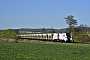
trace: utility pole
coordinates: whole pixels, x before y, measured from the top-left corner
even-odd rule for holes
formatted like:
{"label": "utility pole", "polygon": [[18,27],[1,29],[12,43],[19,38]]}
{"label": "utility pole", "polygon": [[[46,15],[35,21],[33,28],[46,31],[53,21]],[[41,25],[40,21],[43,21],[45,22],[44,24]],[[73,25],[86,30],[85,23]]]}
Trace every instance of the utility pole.
{"label": "utility pole", "polygon": [[52,27],[52,40],[53,38],[53,25]]}

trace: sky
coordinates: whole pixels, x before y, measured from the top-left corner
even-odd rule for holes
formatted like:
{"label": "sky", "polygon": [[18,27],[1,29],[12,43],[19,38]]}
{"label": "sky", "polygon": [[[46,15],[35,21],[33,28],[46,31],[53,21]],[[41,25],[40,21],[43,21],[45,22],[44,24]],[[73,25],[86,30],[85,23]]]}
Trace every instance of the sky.
{"label": "sky", "polygon": [[66,16],[72,15],[74,16],[78,23],[78,25],[83,24],[88,24],[86,25],[90,26],[90,0],[0,0],[0,29],[6,29],[13,28],[11,29],[20,28],[44,28],[42,27],[47,28],[52,28],[53,25],[53,28],[60,29],[68,27],[68,26],[65,21],[64,17],[68,17]]}

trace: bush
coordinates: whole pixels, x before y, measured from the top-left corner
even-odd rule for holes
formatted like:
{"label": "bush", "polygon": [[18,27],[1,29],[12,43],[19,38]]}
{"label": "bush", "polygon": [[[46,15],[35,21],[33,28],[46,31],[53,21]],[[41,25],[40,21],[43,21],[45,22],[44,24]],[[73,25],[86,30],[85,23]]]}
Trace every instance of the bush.
{"label": "bush", "polygon": [[90,37],[87,35],[78,34],[74,36],[74,40],[77,42],[90,42]]}
{"label": "bush", "polygon": [[19,38],[16,33],[16,32],[11,29],[6,29],[8,30],[4,30],[3,32],[0,32],[0,36],[1,40],[5,42],[6,40],[6,42],[10,40],[7,39],[13,39],[18,40]]}

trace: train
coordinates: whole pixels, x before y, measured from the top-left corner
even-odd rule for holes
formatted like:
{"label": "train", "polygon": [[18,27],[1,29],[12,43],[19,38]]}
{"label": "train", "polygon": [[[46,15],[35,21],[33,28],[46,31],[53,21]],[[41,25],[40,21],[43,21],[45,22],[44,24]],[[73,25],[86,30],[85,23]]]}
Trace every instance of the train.
{"label": "train", "polygon": [[69,33],[41,33],[39,34],[35,33],[37,34],[34,33],[32,34],[21,34],[17,36],[21,36],[19,37],[21,38],[25,39],[23,38],[28,39],[39,39],[37,40],[41,39],[40,40],[52,41],[56,42],[58,41],[62,42],[60,41],[69,42],[74,42],[74,40],[71,34]]}

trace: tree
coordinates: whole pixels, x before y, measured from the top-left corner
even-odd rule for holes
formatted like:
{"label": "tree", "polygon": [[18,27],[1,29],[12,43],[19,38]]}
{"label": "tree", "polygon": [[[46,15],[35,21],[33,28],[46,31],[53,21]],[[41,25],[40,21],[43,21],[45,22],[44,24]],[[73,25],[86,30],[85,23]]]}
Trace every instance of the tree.
{"label": "tree", "polygon": [[78,32],[79,34],[83,33],[87,33],[88,27],[86,24],[80,24],[80,25],[74,28],[74,32]]}
{"label": "tree", "polygon": [[80,24],[79,28],[81,29],[82,33],[87,33],[88,27],[86,24]]}
{"label": "tree", "polygon": [[0,33],[0,38],[13,39],[18,39],[18,37],[16,33],[16,31],[15,33],[12,29],[8,29],[3,31]]}
{"label": "tree", "polygon": [[74,28],[75,25],[77,25],[77,20],[73,18],[75,17],[71,15],[70,15],[64,19],[66,19],[66,24],[68,24],[69,28],[69,32],[71,33],[73,28]]}
{"label": "tree", "polygon": [[46,29],[44,28],[42,28],[42,33],[46,33]]}
{"label": "tree", "polygon": [[88,26],[85,24],[80,24],[80,25],[74,28],[74,36],[73,37],[76,42],[90,42],[90,38],[88,34],[87,35]]}
{"label": "tree", "polygon": [[14,29],[16,30],[12,30],[17,34],[19,34],[19,30],[18,29]]}
{"label": "tree", "polygon": [[57,32],[53,29],[54,30],[50,30],[49,33],[55,33]]}

